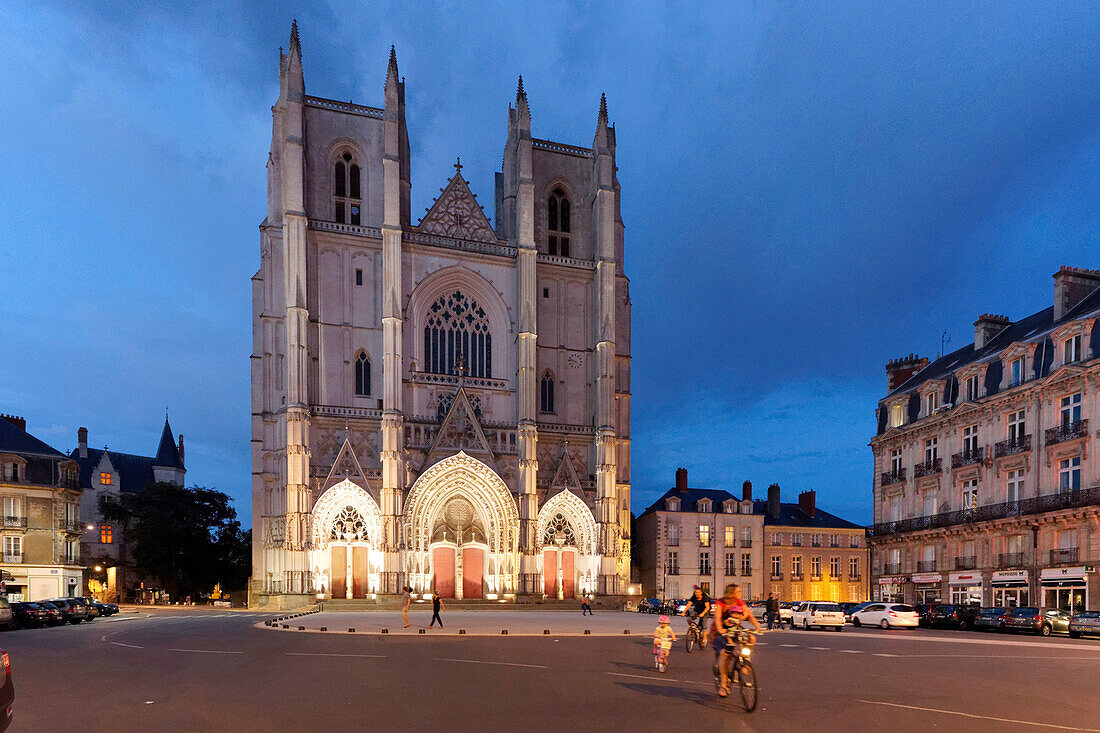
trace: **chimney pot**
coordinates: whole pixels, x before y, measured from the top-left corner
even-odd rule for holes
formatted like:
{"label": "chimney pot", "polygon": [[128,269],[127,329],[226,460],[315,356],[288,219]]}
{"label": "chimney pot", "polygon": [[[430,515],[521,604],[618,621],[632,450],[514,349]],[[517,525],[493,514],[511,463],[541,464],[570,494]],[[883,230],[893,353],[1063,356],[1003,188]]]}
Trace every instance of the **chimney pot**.
{"label": "chimney pot", "polygon": [[768,487],[767,498],[767,518],[774,520],[778,520],[780,516],[780,488],[777,483],[773,483]]}
{"label": "chimney pot", "polygon": [[687,489],[687,468],[681,467],[676,469],[676,490],[679,492],[685,492]]}
{"label": "chimney pot", "polygon": [[1100,270],[1094,270],[1063,266],[1053,276],[1055,283],[1054,311],[1053,316],[1055,321],[1062,319],[1064,315],[1088,295],[1100,286]]}
{"label": "chimney pot", "polygon": [[87,448],[88,432],[87,428],[82,426],[78,428],[78,442],[79,456],[82,458],[87,458]]}
{"label": "chimney pot", "polygon": [[752,501],[752,485],[750,481],[746,480],[743,484],[742,489],[742,501]]}
{"label": "chimney pot", "polygon": [[181,463],[184,463],[184,436],[181,434],[179,434],[178,439],[178,450],[179,456]]}
{"label": "chimney pot", "polygon": [[816,508],[815,504],[816,494],[816,490],[810,490],[799,493],[799,507],[802,512],[811,518],[814,517]]}
{"label": "chimney pot", "polygon": [[26,431],[26,422],[25,418],[13,415],[4,414],[0,414],[0,418],[4,419],[21,430]]}
{"label": "chimney pot", "polygon": [[928,365],[929,361],[927,357],[920,357],[910,354],[908,356],[888,361],[886,368],[888,385],[887,393],[892,392],[911,377]]}

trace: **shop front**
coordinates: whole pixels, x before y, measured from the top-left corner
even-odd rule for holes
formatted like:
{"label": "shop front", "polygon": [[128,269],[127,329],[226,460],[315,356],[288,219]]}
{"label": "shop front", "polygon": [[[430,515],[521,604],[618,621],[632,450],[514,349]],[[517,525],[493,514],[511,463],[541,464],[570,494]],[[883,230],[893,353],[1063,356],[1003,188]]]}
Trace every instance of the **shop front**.
{"label": "shop front", "polygon": [[1042,605],[1046,607],[1057,608],[1072,614],[1087,608],[1088,588],[1088,581],[1087,572],[1089,568],[1084,565],[1074,567],[1050,568],[1041,570],[1040,581],[1042,596]]}
{"label": "shop front", "polygon": [[950,600],[951,604],[982,604],[982,586],[983,582],[981,572],[954,572],[949,574]]}
{"label": "shop front", "polygon": [[1029,589],[1029,572],[1025,570],[1006,570],[1002,571],[994,571],[991,580],[993,595],[993,606],[1010,609],[1028,606],[1030,598]]}
{"label": "shop front", "polygon": [[884,576],[879,578],[876,601],[891,602],[901,603],[905,602],[904,595],[904,585],[909,581],[905,576]]}
{"label": "shop front", "polygon": [[911,581],[914,587],[914,603],[929,604],[937,602],[942,600],[942,575],[939,573],[922,573],[911,575]]}

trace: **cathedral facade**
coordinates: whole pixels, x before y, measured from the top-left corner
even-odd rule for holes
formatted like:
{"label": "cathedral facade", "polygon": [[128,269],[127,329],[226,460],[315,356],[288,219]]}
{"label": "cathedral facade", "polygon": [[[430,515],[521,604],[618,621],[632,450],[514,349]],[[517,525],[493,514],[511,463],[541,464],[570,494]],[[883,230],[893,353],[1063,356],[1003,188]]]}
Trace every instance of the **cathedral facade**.
{"label": "cathedral facade", "polygon": [[630,567],[630,300],[623,265],[623,234],[615,160],[615,133],[601,99],[591,148],[534,138],[522,78],[508,112],[502,169],[495,174],[495,218],[490,222],[462,174],[460,165],[420,221],[411,219],[411,172],[404,83],[391,48],[381,108],[306,95],[297,27],[293,27],[288,54],[280,53],[280,95],[273,108],[273,136],[268,162],[268,210],[261,228],[261,266],[253,280],[252,425],[253,471],[253,569],[251,604],[287,606],[317,597],[359,598],[398,593],[403,586],[452,598],[558,598],[626,592]]}

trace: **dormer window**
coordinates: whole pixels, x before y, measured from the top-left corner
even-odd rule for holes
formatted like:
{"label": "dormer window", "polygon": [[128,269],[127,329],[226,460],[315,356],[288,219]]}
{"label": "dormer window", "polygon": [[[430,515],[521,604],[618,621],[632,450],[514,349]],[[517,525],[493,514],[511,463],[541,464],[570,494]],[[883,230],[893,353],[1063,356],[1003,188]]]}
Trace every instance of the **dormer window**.
{"label": "dormer window", "polygon": [[1063,363],[1068,364],[1078,361],[1082,358],[1081,343],[1081,335],[1076,335],[1063,341]]}
{"label": "dormer window", "polygon": [[904,406],[900,404],[895,404],[890,407],[890,427],[900,427],[904,422]]}
{"label": "dormer window", "polygon": [[1010,365],[1010,386],[1016,386],[1020,384],[1024,381],[1024,358],[1020,357],[1012,361]]}
{"label": "dormer window", "polygon": [[939,405],[939,398],[937,392],[930,392],[925,397],[925,410],[926,416],[932,416]]}
{"label": "dormer window", "polygon": [[108,472],[100,472],[100,485],[110,485],[112,482],[112,474]]}
{"label": "dormer window", "polygon": [[711,500],[707,499],[702,499],[698,504],[698,511],[702,513],[710,513],[712,510],[712,504]]}
{"label": "dormer window", "polygon": [[679,499],[671,498],[666,501],[666,510],[675,512],[680,510],[680,504]]}
{"label": "dormer window", "polygon": [[978,377],[976,375],[966,378],[965,385],[966,401],[974,402],[978,400]]}

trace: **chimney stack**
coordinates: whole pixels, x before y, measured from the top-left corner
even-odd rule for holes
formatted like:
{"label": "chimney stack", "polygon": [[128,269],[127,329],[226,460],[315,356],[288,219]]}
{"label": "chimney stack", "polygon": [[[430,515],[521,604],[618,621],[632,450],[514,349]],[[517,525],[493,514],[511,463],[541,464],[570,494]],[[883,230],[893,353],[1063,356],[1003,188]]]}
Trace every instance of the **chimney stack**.
{"label": "chimney stack", "polygon": [[676,469],[676,483],[675,487],[678,492],[683,492],[687,491],[687,468],[681,467]]}
{"label": "chimney stack", "polygon": [[742,501],[752,501],[752,485],[750,481],[746,480],[743,484],[742,489]]}
{"label": "chimney stack", "polygon": [[815,490],[807,490],[799,493],[798,502],[799,508],[803,513],[812,518],[815,514],[816,493]]}
{"label": "chimney stack", "polygon": [[88,436],[88,431],[86,427],[78,427],[78,446],[80,458],[87,458]]}
{"label": "chimney stack", "polygon": [[178,439],[178,450],[180,462],[185,464],[184,459],[184,439],[182,434],[179,434]]}
{"label": "chimney stack", "polygon": [[17,416],[5,414],[0,414],[0,418],[4,419],[21,430],[26,432],[26,422],[25,418]]}
{"label": "chimney stack", "polygon": [[773,483],[768,487],[767,496],[767,517],[772,520],[778,520],[780,516],[780,488],[777,483]]}
{"label": "chimney stack", "polygon": [[889,361],[886,366],[887,377],[888,381],[887,393],[891,392],[929,364],[929,360],[925,357],[919,357],[911,353],[910,355]]}
{"label": "chimney stack", "polygon": [[1053,319],[1058,321],[1071,309],[1092,292],[1100,286],[1100,271],[1063,266],[1053,276],[1055,283],[1055,294]]}
{"label": "chimney stack", "polygon": [[974,346],[975,350],[979,350],[983,348],[997,335],[1012,323],[1010,319],[1003,315],[990,314],[986,313],[981,315],[978,320],[974,322],[975,331],[974,340]]}

